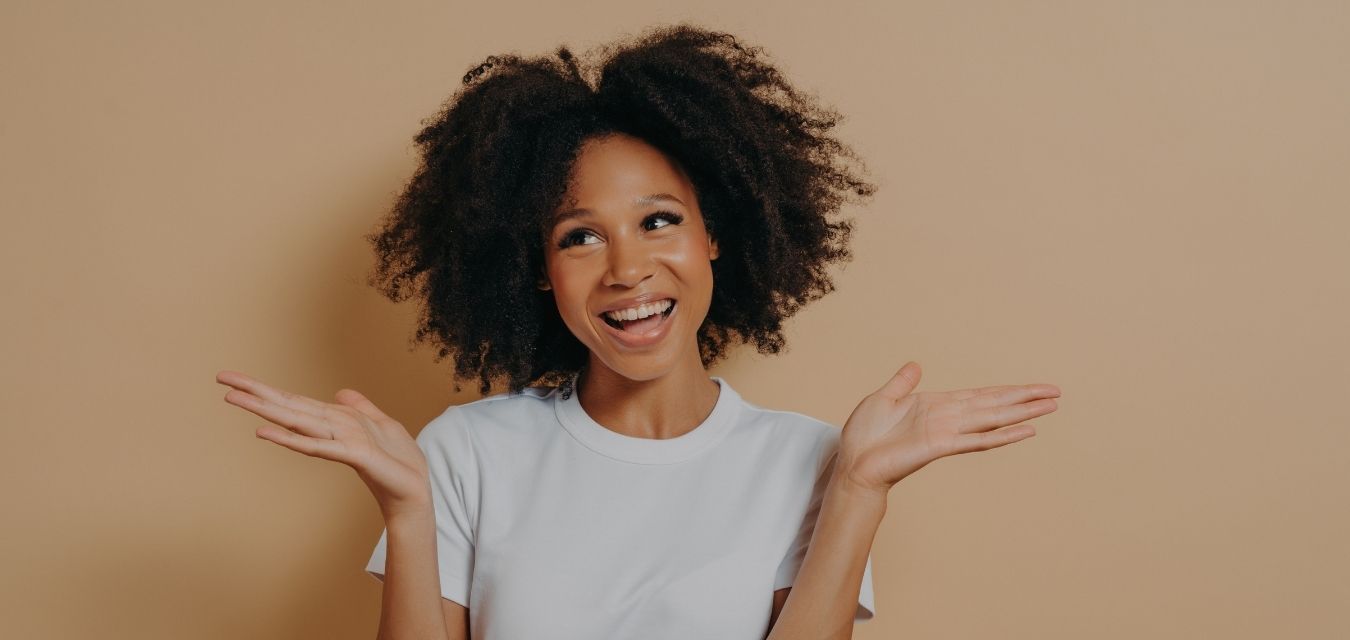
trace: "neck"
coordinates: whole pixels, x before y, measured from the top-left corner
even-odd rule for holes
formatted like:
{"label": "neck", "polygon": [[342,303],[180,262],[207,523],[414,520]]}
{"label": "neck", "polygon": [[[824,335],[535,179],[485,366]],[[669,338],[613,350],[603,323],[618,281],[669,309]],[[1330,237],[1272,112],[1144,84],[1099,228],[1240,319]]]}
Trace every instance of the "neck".
{"label": "neck", "polygon": [[608,429],[627,436],[650,439],[668,439],[678,437],[697,428],[710,414],[720,394],[720,387],[708,375],[700,361],[695,361],[697,366],[681,366],[662,376],[647,380],[629,379],[605,366],[593,358],[578,378],[575,392],[582,407],[591,418]]}

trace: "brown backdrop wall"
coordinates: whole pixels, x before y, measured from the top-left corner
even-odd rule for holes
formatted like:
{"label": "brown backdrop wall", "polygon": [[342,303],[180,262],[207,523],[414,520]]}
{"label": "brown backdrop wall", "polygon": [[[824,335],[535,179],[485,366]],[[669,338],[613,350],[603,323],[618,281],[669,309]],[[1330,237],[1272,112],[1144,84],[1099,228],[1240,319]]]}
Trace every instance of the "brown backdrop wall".
{"label": "brown backdrop wall", "polygon": [[745,350],[719,369],[749,400],[842,424],[855,403],[909,358],[926,368],[920,390],[1045,381],[1062,386],[1061,410],[1037,421],[1039,435],[1010,447],[938,461],[896,487],[873,550],[878,619],[858,627],[856,638],[1332,637],[1347,628],[1350,473],[1348,212],[1350,204],[1350,6],[1336,2],[1007,2],[736,3],[191,3],[6,2],[0,10],[0,166],[3,423],[0,618],[9,638],[369,638],[375,634],[380,586],[361,571],[382,524],[365,487],[347,467],[298,455],[251,436],[261,420],[225,403],[214,372],[228,367],[324,400],[343,385],[361,389],[415,432],[449,403],[466,402],[428,349],[409,350],[414,309],[390,304],[362,284],[371,256],[363,240],[415,165],[411,137],[476,61],[503,50],[543,54],[562,42],[581,49],[660,22],[690,19],[763,44],[794,80],[848,116],[840,133],[858,149],[882,188],[871,206],[850,211],[860,221],[855,261],[838,273],[839,290],[791,322],[791,351],[772,360]]}

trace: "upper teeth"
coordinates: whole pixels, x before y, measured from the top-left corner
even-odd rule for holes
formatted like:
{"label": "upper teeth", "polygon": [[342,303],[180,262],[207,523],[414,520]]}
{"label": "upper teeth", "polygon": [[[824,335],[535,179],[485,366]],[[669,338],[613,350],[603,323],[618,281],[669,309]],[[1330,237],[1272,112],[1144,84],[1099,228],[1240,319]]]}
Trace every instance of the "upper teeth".
{"label": "upper teeth", "polygon": [[645,304],[625,309],[606,312],[605,316],[617,321],[629,321],[644,318],[659,313],[664,313],[674,302],[669,299],[665,299],[657,302]]}

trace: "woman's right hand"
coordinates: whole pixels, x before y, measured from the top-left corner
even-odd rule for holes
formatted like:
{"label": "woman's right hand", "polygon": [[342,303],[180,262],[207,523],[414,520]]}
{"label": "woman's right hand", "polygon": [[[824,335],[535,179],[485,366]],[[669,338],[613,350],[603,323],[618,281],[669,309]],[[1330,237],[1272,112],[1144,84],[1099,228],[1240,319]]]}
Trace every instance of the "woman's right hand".
{"label": "woman's right hand", "polygon": [[346,464],[355,470],[374,495],[386,520],[407,513],[429,513],[432,508],[428,470],[424,454],[404,427],[384,413],[362,394],[352,389],[341,389],[335,395],[338,404],[327,403],[272,387],[239,372],[224,370],[217,374],[216,381],[231,387],[223,399],[280,426],[264,425],[256,429],[257,436],[303,454]]}

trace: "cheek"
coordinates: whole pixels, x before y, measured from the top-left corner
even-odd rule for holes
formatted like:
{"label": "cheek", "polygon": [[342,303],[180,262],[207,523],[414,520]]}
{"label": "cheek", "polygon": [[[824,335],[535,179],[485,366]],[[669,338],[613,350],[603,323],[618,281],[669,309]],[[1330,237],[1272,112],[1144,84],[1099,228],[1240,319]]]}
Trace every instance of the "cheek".
{"label": "cheek", "polygon": [[591,286],[589,277],[576,265],[571,265],[566,268],[559,268],[555,266],[550,266],[548,273],[554,296],[559,312],[564,319],[585,318],[588,314],[586,305]]}
{"label": "cheek", "polygon": [[711,256],[706,239],[691,237],[669,254],[670,264],[674,265],[681,278],[687,281],[701,282],[705,280],[711,280],[712,273],[711,266]]}

